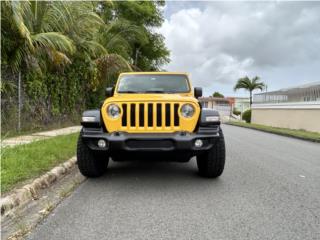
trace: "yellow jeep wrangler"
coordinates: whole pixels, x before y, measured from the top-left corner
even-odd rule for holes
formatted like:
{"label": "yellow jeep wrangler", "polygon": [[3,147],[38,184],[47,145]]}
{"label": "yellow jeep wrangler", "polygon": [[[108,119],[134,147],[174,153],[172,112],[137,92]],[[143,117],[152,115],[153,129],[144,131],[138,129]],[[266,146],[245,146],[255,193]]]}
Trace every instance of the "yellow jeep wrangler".
{"label": "yellow jeep wrangler", "polygon": [[120,74],[115,88],[106,88],[106,98],[101,109],[84,111],[81,122],[83,127],[78,140],[77,155],[78,166],[82,174],[88,177],[99,177],[106,171],[110,157],[115,161],[121,161],[137,159],[176,161],[186,162],[196,155],[198,169],[201,176],[215,178],[222,174],[225,162],[225,148],[224,137],[220,125],[219,113],[212,109],[203,108],[197,98],[202,96],[202,88],[192,88],[187,74],[183,73],[155,72],[132,72]]}

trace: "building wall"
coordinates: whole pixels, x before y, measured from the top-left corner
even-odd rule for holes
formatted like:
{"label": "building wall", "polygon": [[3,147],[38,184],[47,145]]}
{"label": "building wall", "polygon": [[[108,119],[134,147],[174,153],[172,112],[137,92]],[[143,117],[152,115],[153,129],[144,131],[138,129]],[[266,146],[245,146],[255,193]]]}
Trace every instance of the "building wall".
{"label": "building wall", "polygon": [[273,104],[257,104],[252,106],[252,117],[251,122],[253,123],[277,127],[293,129],[303,129],[309,131],[316,132],[320,132],[320,102],[309,102],[307,103],[295,103]]}
{"label": "building wall", "polygon": [[228,100],[224,98],[205,97],[199,99],[202,104],[203,107],[217,110],[219,113],[222,120],[223,121],[228,121],[231,113],[231,105],[230,105]]}

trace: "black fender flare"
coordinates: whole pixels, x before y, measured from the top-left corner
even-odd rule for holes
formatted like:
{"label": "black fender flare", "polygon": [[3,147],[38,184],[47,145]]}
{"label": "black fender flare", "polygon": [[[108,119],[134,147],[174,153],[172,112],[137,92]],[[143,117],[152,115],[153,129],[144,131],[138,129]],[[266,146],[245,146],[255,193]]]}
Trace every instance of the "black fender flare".
{"label": "black fender flare", "polygon": [[[220,119],[220,115],[218,111],[214,109],[206,108],[202,108],[201,111],[199,121],[199,125],[202,126],[220,125],[221,123]],[[217,117],[211,119],[216,119],[218,120],[212,121],[208,121],[208,118],[206,117]]]}
{"label": "black fender flare", "polygon": [[[81,121],[81,125],[84,127],[88,127],[99,128],[103,125],[101,119],[101,114],[99,109],[91,109],[93,110],[88,110],[83,112],[82,114]],[[88,120],[89,118],[90,120],[90,121]]]}

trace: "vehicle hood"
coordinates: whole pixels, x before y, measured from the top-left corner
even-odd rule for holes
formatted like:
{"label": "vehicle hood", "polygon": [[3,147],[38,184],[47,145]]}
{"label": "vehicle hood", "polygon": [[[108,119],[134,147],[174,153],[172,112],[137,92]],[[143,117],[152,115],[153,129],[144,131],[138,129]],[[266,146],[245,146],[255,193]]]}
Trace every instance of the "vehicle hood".
{"label": "vehicle hood", "polygon": [[195,103],[199,101],[192,96],[188,96],[177,94],[118,94],[118,95],[106,99],[104,103],[107,104],[113,102],[164,102],[162,101],[171,102],[191,102]]}

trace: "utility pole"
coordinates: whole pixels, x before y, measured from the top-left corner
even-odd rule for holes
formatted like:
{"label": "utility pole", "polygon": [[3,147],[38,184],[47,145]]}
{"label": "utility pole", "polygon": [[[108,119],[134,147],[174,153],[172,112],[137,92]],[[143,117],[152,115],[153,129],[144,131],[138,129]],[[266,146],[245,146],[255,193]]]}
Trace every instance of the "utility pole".
{"label": "utility pole", "polygon": [[18,78],[18,131],[22,130],[21,129],[21,71],[19,71]]}
{"label": "utility pole", "polygon": [[266,83],[266,87],[265,98],[265,102],[268,102],[268,86]]}
{"label": "utility pole", "polygon": [[139,51],[140,47],[138,48],[136,48],[135,54],[135,58],[134,65],[137,66],[138,60]]}

